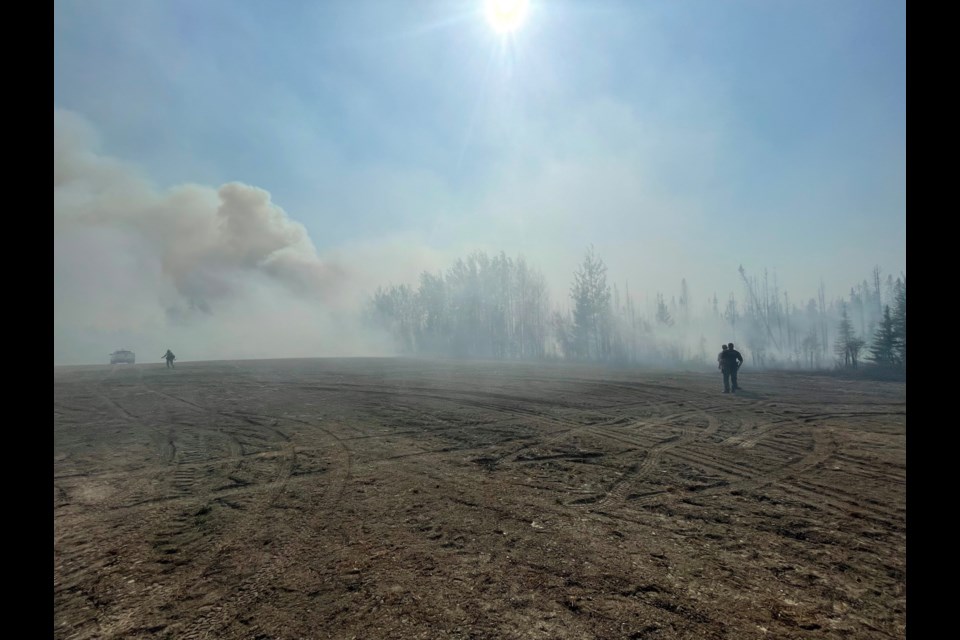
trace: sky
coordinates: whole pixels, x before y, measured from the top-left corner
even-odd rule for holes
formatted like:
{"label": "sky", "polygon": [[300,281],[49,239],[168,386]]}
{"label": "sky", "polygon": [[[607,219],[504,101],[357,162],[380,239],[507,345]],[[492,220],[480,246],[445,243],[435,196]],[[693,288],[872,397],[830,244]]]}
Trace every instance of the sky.
{"label": "sky", "polygon": [[608,267],[608,278],[643,298],[677,295],[684,278],[694,300],[744,294],[738,266],[759,277],[765,269],[797,301],[814,297],[821,280],[830,298],[842,296],[879,266],[883,276],[906,273],[905,3],[882,0],[531,0],[522,25],[502,34],[486,20],[483,0],[362,0],[321,2],[57,0],[54,4],[54,364],[101,363],[114,348],[139,348],[149,362],[169,347],[186,359],[378,354],[389,348],[387,338],[357,331],[355,313],[378,285],[412,283],[423,270],[438,272],[473,250],[521,255],[545,272],[556,304],[564,305],[574,271],[591,244]]}

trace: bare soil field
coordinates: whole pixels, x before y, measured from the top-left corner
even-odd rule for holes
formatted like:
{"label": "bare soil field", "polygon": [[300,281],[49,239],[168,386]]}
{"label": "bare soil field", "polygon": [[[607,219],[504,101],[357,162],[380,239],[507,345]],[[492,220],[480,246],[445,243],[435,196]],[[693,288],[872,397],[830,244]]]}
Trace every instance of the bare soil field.
{"label": "bare soil field", "polygon": [[54,638],[379,639],[591,639],[904,638],[906,634],[906,384],[743,369],[740,394],[723,394],[720,374],[598,369],[584,366],[438,362],[397,359],[308,359],[135,365],[54,367]]}

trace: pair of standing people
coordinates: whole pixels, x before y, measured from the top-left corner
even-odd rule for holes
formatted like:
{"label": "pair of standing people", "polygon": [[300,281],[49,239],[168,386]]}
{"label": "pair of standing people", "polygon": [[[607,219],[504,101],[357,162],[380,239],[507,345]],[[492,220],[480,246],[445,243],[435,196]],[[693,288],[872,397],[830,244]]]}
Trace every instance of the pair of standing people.
{"label": "pair of standing people", "polygon": [[738,370],[743,362],[743,356],[735,349],[732,342],[722,346],[722,350],[718,355],[718,367],[721,371],[723,375],[724,393],[735,392],[739,389],[737,375]]}

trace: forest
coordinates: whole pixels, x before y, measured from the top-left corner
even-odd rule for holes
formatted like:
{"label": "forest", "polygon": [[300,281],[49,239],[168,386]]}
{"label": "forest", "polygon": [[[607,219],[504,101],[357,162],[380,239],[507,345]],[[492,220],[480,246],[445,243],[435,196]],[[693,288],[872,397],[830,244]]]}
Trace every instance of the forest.
{"label": "forest", "polygon": [[795,300],[764,270],[756,276],[739,266],[741,297],[693,299],[686,278],[671,292],[658,290],[652,299],[639,300],[624,282],[622,288],[608,278],[606,264],[591,245],[574,273],[567,296],[552,299],[544,275],[521,256],[475,252],[458,260],[443,273],[421,273],[419,283],[381,286],[369,301],[365,314],[366,321],[391,333],[399,352],[406,355],[502,360],[566,360],[628,365],[697,367],[714,363],[720,345],[733,340],[750,365],[757,368],[848,369],[871,367],[906,371],[906,274],[883,276],[878,266],[864,280],[853,284],[845,297],[828,299],[821,280],[816,298]]}

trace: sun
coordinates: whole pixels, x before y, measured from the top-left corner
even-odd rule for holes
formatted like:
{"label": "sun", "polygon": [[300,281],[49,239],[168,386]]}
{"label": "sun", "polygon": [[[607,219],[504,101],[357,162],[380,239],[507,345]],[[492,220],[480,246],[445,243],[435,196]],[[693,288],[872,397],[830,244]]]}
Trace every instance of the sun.
{"label": "sun", "polygon": [[487,19],[492,28],[499,33],[504,34],[514,31],[522,25],[526,17],[529,4],[529,0],[485,0],[485,11]]}

